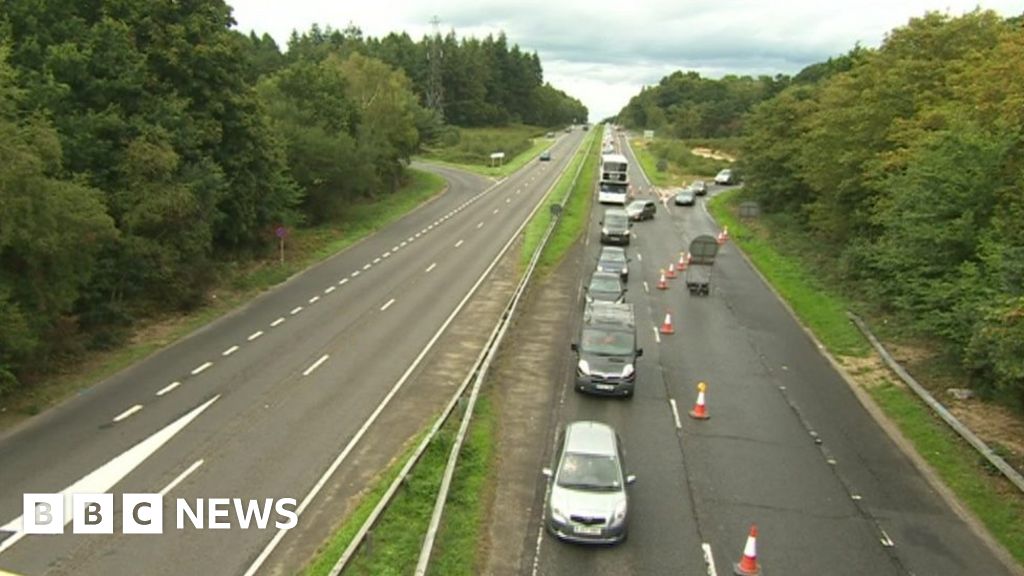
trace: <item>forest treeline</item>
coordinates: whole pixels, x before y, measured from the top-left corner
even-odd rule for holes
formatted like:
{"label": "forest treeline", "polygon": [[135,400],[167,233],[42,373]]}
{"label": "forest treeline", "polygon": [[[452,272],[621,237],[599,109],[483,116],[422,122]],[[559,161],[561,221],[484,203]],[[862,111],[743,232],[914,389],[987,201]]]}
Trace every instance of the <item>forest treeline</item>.
{"label": "forest treeline", "polygon": [[[0,397],[89,349],[120,346],[139,317],[193,308],[202,303],[224,266],[265,254],[277,226],[306,226],[332,221],[353,201],[395,193],[406,179],[407,162],[423,141],[452,133],[451,125],[496,125],[518,121],[553,126],[587,118],[583,105],[544,82],[539,58],[498,37],[456,39],[454,33],[415,41],[403,34],[367,39],[355,28],[294,33],[285,52],[270,37],[234,31],[230,6],[218,0],[200,2],[32,0],[0,0]],[[428,54],[440,47],[445,55],[431,75]],[[442,95],[442,106],[427,107],[427,87]]]}
{"label": "forest treeline", "polygon": [[1005,19],[990,11],[976,11],[957,17],[932,12],[890,32],[879,49],[855,48],[845,55],[811,67],[773,98],[758,104],[746,118],[742,163],[750,190],[766,211],[785,214],[834,259],[836,271],[883,311],[920,333],[948,344],[974,378],[975,387],[1024,404],[1024,29],[1019,18]]}
{"label": "forest treeline", "polygon": [[697,72],[676,71],[660,80],[658,85],[644,88],[619,112],[616,121],[625,127],[636,130],[654,130],[660,136],[683,139],[721,138],[739,136],[743,131],[745,115],[757,104],[776,95],[789,84],[791,78],[784,75],[759,77],[728,75],[720,79],[704,78]]}

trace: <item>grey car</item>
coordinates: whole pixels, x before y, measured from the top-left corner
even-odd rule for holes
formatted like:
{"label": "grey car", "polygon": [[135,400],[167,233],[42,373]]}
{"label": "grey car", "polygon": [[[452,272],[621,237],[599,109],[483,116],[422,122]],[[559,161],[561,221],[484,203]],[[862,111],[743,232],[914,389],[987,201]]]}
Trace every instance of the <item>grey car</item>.
{"label": "grey car", "polygon": [[676,194],[674,201],[675,205],[680,206],[693,206],[696,201],[695,194],[689,189],[683,189]]}
{"label": "grey car", "polygon": [[607,272],[618,273],[623,283],[628,282],[629,272],[628,263],[630,260],[626,255],[625,249],[621,247],[607,246],[603,246],[598,256],[597,271],[602,272]]}
{"label": "grey car", "polygon": [[703,180],[695,180],[688,187],[695,195],[700,196],[706,195],[708,192],[708,188],[707,183]]}
{"label": "grey car", "polygon": [[544,469],[544,473],[552,482],[546,509],[546,525],[548,530],[560,539],[583,543],[610,544],[625,540],[628,533],[628,503],[627,486],[635,482],[635,477],[625,472],[623,452],[619,438],[612,426],[592,421],[578,421],[567,424],[555,469]]}
{"label": "grey car", "polygon": [[620,276],[617,272],[608,272],[596,271],[593,274],[585,290],[585,295],[587,303],[599,301],[618,303],[624,300],[626,290],[621,283]]}

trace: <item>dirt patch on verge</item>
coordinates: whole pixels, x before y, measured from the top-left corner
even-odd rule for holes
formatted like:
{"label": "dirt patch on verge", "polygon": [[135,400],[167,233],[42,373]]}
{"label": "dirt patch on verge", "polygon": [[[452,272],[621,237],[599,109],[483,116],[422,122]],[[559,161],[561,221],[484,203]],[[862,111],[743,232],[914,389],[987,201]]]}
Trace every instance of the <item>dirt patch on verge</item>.
{"label": "dirt patch on verge", "polygon": [[697,156],[730,162],[735,162],[735,157],[731,155],[721,151],[714,150],[710,148],[702,147],[698,147],[691,149],[691,153]]}

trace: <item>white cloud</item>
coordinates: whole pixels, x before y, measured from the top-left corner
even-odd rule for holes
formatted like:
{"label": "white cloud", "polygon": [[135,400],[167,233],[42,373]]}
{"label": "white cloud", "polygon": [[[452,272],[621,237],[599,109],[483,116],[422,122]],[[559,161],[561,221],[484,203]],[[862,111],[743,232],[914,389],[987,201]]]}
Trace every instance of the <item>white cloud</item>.
{"label": "white cloud", "polygon": [[537,51],[544,66],[546,80],[587,104],[594,120],[616,113],[643,86],[657,83],[661,77],[675,70],[696,70],[703,75],[795,73],[805,66],[848,51],[857,43],[876,47],[890,30],[930,10],[958,15],[976,8],[992,9],[1007,17],[1023,12],[1019,0],[789,0],[785,3],[771,0],[617,0],[438,0],[428,3],[411,0],[389,0],[385,2],[334,2],[326,0],[229,0],[240,30],[270,33],[284,49],[291,30],[307,31],[313,23],[342,29],[352,22],[372,37],[405,30],[415,40],[431,32],[430,18],[438,16],[442,33],[454,29],[459,36],[478,36],[505,31],[510,42],[528,51]]}

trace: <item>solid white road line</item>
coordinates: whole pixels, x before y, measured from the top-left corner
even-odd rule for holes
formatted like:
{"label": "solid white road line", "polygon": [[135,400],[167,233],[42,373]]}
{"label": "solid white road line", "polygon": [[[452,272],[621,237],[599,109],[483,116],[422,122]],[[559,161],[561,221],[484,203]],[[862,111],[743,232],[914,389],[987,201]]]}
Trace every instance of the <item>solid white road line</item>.
{"label": "solid white road line", "polygon": [[454,246],[455,248],[459,248],[464,242],[464,240],[460,239]]}
{"label": "solid white road line", "polygon": [[[60,492],[64,495],[65,501],[69,503],[72,494],[95,494],[108,492],[125,477],[196,418],[221,396],[217,395],[198,407],[88,474]],[[20,516],[3,526],[3,530],[10,530],[16,532],[0,543],[0,555],[24,537],[22,517]],[[72,506],[65,506],[65,525],[72,519]]]}
{"label": "solid white road line", "polygon": [[182,384],[180,381],[174,381],[163,388],[156,393],[157,396],[162,396],[173,390]]}
{"label": "solid white road line", "polygon": [[433,262],[430,266],[426,268],[425,272],[428,273],[432,271],[437,265],[436,261],[434,264]]}
{"label": "solid white road line", "polygon": [[670,398],[669,401],[673,415],[676,429],[681,429],[681,423],[679,415],[676,401],[674,398]]}
{"label": "solid white road line", "polygon": [[235,345],[227,349],[223,352],[222,351],[222,356],[226,357],[229,356],[235,352],[239,349],[239,345]]}
{"label": "solid white road line", "polygon": [[325,294],[329,294],[336,290],[336,288],[335,286],[331,286],[327,288],[324,291]]}
{"label": "solid white road line", "polygon": [[300,306],[298,306],[293,309],[290,312],[291,315],[295,315],[302,311],[304,307]]}
{"label": "solid white road line", "polygon": [[197,375],[204,371],[213,365],[213,363],[208,361],[201,365],[195,368],[191,371],[191,375]]}
{"label": "solid white road line", "polygon": [[394,304],[395,300],[396,299],[392,298],[380,308],[380,311],[385,311],[393,304]]}
{"label": "solid white road line", "polygon": [[190,475],[204,463],[204,459],[199,459],[180,474],[158,493],[162,496],[165,496],[173,489],[177,486],[186,478]]}
{"label": "solid white road line", "polygon": [[303,377],[308,376],[314,371],[329,358],[329,354],[324,354],[315,362],[302,373]]}
{"label": "solid white road line", "polygon": [[703,554],[708,576],[717,576],[717,572],[710,544],[706,543],[702,543]]}
{"label": "solid white road line", "polygon": [[142,410],[143,406],[139,404],[136,404],[121,413],[113,418],[113,422],[119,422],[129,417],[139,411]]}
{"label": "solid white road line", "polygon": [[285,322],[285,318],[284,317],[280,317],[274,321],[269,325],[272,327],[276,327]]}
{"label": "solid white road line", "polygon": [[309,304],[313,304],[320,300],[320,296],[315,296],[309,299]]}

